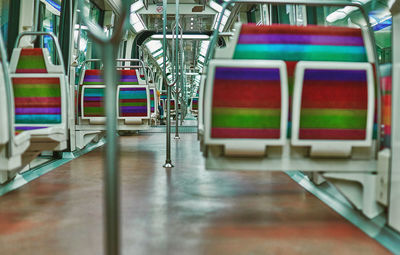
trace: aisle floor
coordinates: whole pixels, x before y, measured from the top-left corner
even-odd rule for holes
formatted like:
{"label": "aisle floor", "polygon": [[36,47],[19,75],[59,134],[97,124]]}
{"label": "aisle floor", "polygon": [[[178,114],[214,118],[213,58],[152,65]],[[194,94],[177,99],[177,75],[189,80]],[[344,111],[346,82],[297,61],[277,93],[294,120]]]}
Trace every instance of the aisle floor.
{"label": "aisle floor", "polygon": [[[240,172],[221,172],[205,171],[204,163],[195,134],[182,134],[179,141],[172,140],[172,155],[175,168],[167,170],[162,167],[165,159],[165,134],[154,133],[121,138],[121,160],[122,246],[123,254],[364,254],[390,254],[387,250],[302,188],[284,173]],[[0,254],[60,255],[79,254],[103,254],[102,181],[103,149],[100,148],[54,170],[17,190],[0,197]]]}

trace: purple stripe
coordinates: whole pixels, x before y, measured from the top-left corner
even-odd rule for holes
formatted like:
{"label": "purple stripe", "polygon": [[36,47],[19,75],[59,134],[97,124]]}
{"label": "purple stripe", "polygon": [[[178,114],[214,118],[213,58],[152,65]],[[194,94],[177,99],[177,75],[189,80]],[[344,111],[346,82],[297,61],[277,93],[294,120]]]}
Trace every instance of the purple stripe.
{"label": "purple stripe", "polygon": [[24,131],[29,130],[33,130],[46,128],[48,128],[44,126],[42,127],[34,126],[36,127],[32,126],[18,126],[14,128],[17,130],[26,130]]}
{"label": "purple stripe", "polygon": [[121,107],[121,109],[120,109],[122,113],[140,113],[147,112],[147,107]]}
{"label": "purple stripe", "polygon": [[364,46],[363,39],[362,37],[352,36],[341,36],[319,35],[307,35],[285,34],[265,34],[261,35],[257,34],[242,34],[239,38],[238,44],[300,44],[323,45],[362,46]]}
{"label": "purple stripe", "polygon": [[217,67],[216,70],[215,79],[228,80],[271,80],[276,81],[280,80],[280,76],[279,69],[275,68],[235,68],[221,67]]}
{"label": "purple stripe", "polygon": [[61,113],[61,109],[59,108],[15,108],[15,114],[59,114]]}
{"label": "purple stripe", "polygon": [[85,96],[84,99],[84,101],[100,101],[104,100],[104,97],[91,97]]}
{"label": "purple stripe", "polygon": [[144,91],[147,89],[145,88],[121,88],[120,91]]}
{"label": "purple stripe", "polygon": [[125,80],[136,80],[137,82],[137,79],[138,81],[137,76],[133,75],[121,75],[120,77],[121,81],[122,79]]}
{"label": "purple stripe", "polygon": [[307,69],[304,76],[304,80],[333,81],[354,81],[365,82],[367,79],[367,75],[365,70],[335,70],[315,69]]}

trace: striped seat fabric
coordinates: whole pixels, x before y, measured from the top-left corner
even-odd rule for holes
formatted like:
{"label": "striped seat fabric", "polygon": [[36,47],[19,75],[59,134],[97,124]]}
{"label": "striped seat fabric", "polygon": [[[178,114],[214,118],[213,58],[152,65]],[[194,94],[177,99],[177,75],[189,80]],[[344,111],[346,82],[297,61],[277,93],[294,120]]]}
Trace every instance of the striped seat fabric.
{"label": "striped seat fabric", "polygon": [[258,26],[255,24],[243,24],[240,33],[233,57],[235,59],[262,59],[292,61],[328,61],[351,62],[367,62],[367,57],[361,30],[356,28],[316,26],[298,26],[284,25]]}
{"label": "striped seat fabric", "polygon": [[322,140],[364,140],[366,135],[368,100],[368,95],[367,72],[364,70],[345,70],[323,69],[306,69],[304,74],[302,95],[301,96],[301,105],[299,139]]}
{"label": "striped seat fabric", "polygon": [[23,48],[21,50],[16,69],[15,73],[47,73],[47,71],[44,57],[42,48],[38,48],[28,49]]}
{"label": "striped seat fabric", "polygon": [[18,126],[16,127],[15,128],[15,135],[17,135],[25,131],[35,130],[44,129],[48,127],[46,126]]}
{"label": "striped seat fabric", "polygon": [[94,69],[90,70],[85,70],[84,78],[82,84],[83,85],[104,85],[104,81],[102,75],[102,70]]}
{"label": "striped seat fabric", "polygon": [[60,78],[44,77],[45,78],[32,77],[26,78],[18,77],[12,78],[15,104],[15,124],[37,124],[41,125],[52,124],[58,124],[62,122],[61,113],[61,95]]}
{"label": "striped seat fabric", "polygon": [[[361,29],[356,28],[317,26],[313,25],[307,26],[276,25],[266,26],[257,26],[253,24],[242,24],[240,33],[232,59],[252,59],[281,60],[285,61],[287,68],[289,92],[289,110],[291,108],[294,85],[294,79],[296,66],[299,61],[350,62],[368,62],[367,52],[365,47]],[[334,77],[334,70],[326,70],[314,71],[310,70],[307,74],[309,79],[317,79],[316,82],[309,80],[305,80],[303,95],[305,109],[301,109],[300,139],[357,139],[365,135],[366,107],[361,109],[365,112],[361,113],[357,107],[361,107],[362,102],[366,105],[367,90],[366,81],[357,87],[358,81],[354,82],[347,76],[326,88],[322,86],[323,77],[315,78],[311,73],[316,74],[325,72]],[[337,101],[346,104],[343,109],[328,105],[335,104],[332,100],[324,101],[327,105],[321,104],[323,95],[318,95],[321,89],[333,92]],[[321,128],[333,129],[331,134],[312,132]],[[366,93],[360,96],[351,93],[352,89],[356,91],[356,87]],[[354,118],[351,125],[344,120]],[[289,127],[290,129],[291,113],[289,113]],[[363,131],[356,128],[364,128]],[[310,89],[313,85],[315,90]],[[288,135],[292,134],[289,129]]]}
{"label": "striped seat fabric", "polygon": [[151,113],[155,113],[156,112],[155,105],[156,105],[155,98],[155,90],[156,89],[152,88],[149,90],[150,94],[150,105]]}
{"label": "striped seat fabric", "polygon": [[211,134],[211,138],[273,139],[278,139],[280,136],[281,101],[280,72],[278,68],[253,68],[231,67],[216,67],[214,80],[212,104]]}
{"label": "striped seat fabric", "polygon": [[93,88],[89,87],[85,87],[83,91],[83,116],[88,117],[105,117],[104,98],[105,93],[104,88],[100,88],[96,87]]}
{"label": "striped seat fabric", "polygon": [[137,76],[136,70],[132,69],[133,70],[120,70],[120,79],[119,84],[122,85],[137,85],[139,84]]}
{"label": "striped seat fabric", "polygon": [[193,111],[197,111],[198,109],[198,97],[194,97],[193,99],[192,97],[191,103],[191,107]]}
{"label": "striped seat fabric", "polygon": [[147,107],[147,95],[145,87],[121,87],[119,93],[119,117],[144,117],[148,116]]}
{"label": "striped seat fabric", "polygon": [[254,59],[277,60],[282,60],[286,62],[287,68],[289,92],[289,103],[291,106],[294,82],[294,72],[298,61],[327,61],[350,62],[367,62],[367,55],[363,40],[362,31],[358,28],[315,26],[317,25],[301,26],[296,26],[276,24],[271,26],[251,24],[242,24],[240,33],[233,57],[233,59]]}
{"label": "striped seat fabric", "polygon": [[171,111],[175,110],[175,99],[171,99],[170,102],[170,107]]}
{"label": "striped seat fabric", "polygon": [[381,92],[382,90],[381,101],[382,106],[381,108],[382,112],[381,113],[381,121],[383,128],[383,147],[389,148],[391,144],[391,116],[392,94],[392,78],[391,74],[392,70],[392,64],[387,64],[380,67],[381,75]]}

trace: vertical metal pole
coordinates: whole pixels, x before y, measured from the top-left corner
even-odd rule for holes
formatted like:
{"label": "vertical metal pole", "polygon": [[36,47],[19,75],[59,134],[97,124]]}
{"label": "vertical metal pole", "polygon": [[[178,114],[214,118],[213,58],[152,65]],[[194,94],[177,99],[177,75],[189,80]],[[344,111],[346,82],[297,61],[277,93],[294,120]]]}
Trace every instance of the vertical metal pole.
{"label": "vertical metal pole", "polygon": [[166,64],[167,44],[166,37],[167,15],[167,0],[163,0],[163,39],[162,43],[163,47],[163,80],[165,87],[166,85],[167,93],[167,112],[166,116],[167,120],[166,127],[166,159],[165,163],[162,167],[169,168],[173,167],[171,159],[171,129],[170,110],[171,92],[171,88],[168,84],[167,78],[166,75]]}
{"label": "vertical metal pole", "polygon": [[116,86],[118,82],[116,68],[117,47],[111,43],[106,43],[103,47],[104,78],[106,86],[105,91],[105,98],[106,114],[107,118],[106,123],[106,141],[107,141],[104,173],[104,177],[105,223],[105,247],[107,255],[117,255],[120,253],[119,244],[120,227],[119,218],[119,167],[117,135],[117,114],[116,99],[117,91]]}
{"label": "vertical metal pole", "polygon": [[181,74],[180,85],[182,93],[182,97],[183,101],[181,105],[181,125],[182,127],[184,117],[186,114],[186,107],[187,109],[186,102],[187,102],[186,97],[186,92],[184,80],[184,72],[185,74],[184,65],[184,58],[183,43],[183,39],[181,39],[182,44],[181,53]]}
{"label": "vertical metal pole", "polygon": [[179,86],[180,82],[179,75],[179,68],[180,70],[179,59],[179,30],[180,26],[179,25],[179,0],[176,0],[175,21],[175,32],[176,36],[175,41],[175,61],[176,75],[175,80],[176,78],[175,91],[175,135],[174,139],[178,140],[179,138],[180,140],[179,134],[179,130],[178,126],[179,122]]}

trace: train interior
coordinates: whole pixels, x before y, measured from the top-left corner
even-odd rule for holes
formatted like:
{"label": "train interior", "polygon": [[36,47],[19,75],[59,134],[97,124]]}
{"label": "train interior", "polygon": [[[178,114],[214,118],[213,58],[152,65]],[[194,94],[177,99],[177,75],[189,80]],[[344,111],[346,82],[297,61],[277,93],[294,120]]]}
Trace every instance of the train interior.
{"label": "train interior", "polygon": [[400,1],[396,0],[162,0],[0,0],[0,254],[345,254],[400,254],[400,99],[400,50]]}

